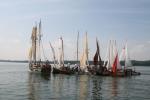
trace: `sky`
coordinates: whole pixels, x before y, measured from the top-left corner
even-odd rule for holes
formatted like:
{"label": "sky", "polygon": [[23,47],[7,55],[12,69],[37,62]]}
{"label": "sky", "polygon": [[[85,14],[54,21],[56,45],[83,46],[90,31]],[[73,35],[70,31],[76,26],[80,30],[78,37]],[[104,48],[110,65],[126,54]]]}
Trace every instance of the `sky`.
{"label": "sky", "polygon": [[78,30],[80,34],[79,43],[79,55],[81,55],[83,47],[83,39],[86,32],[88,33],[89,53],[89,59],[92,60],[96,49],[96,36],[99,40],[102,59],[105,59],[106,52],[108,43],[110,39],[117,41],[117,45],[119,53],[127,40],[130,58],[136,60],[150,60],[150,52],[149,54],[150,48],[150,0],[1,0],[0,3],[0,59],[21,60],[28,60],[28,55],[29,49],[31,45],[31,37],[32,27],[41,20],[42,22],[42,38],[45,55],[47,59],[52,60],[52,53],[51,49],[49,45],[49,40],[57,51],[58,47],[58,38],[62,36],[64,42],[65,60],[76,60],[76,42],[77,36]]}

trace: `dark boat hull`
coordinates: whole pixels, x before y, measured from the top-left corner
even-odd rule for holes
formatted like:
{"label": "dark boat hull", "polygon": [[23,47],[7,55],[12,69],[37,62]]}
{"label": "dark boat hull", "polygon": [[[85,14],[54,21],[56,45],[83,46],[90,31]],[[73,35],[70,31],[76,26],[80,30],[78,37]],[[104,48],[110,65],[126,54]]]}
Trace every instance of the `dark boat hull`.
{"label": "dark boat hull", "polygon": [[50,74],[51,72],[51,65],[43,65],[41,69],[41,73],[44,74]]}
{"label": "dark boat hull", "polygon": [[66,74],[71,75],[69,74],[74,74],[74,73],[71,69],[67,68],[63,68],[57,69],[59,68],[53,68],[53,72],[51,73],[56,74]]}

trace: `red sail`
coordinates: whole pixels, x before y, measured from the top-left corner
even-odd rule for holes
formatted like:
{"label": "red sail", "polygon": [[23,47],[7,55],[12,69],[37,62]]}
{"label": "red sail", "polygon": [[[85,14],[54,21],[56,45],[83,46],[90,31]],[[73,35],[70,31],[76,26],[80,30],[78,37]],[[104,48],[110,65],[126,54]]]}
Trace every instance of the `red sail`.
{"label": "red sail", "polygon": [[118,54],[117,54],[114,61],[112,69],[113,74],[116,75],[117,73],[117,64]]}

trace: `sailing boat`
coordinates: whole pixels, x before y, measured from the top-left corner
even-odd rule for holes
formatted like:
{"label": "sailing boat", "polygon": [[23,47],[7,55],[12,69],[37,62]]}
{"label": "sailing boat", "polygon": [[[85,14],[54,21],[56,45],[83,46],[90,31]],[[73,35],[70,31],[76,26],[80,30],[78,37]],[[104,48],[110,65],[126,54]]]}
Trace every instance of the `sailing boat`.
{"label": "sailing boat", "polygon": [[[55,74],[73,74],[73,72],[69,67],[69,66],[66,67],[64,63],[64,51],[63,40],[61,36],[59,39],[60,43],[59,54],[58,61],[57,62],[59,63],[55,64],[55,67],[54,65],[53,69],[52,73]],[[53,47],[51,45],[51,48],[53,52],[53,56],[55,57],[55,55]],[[55,58],[54,59],[55,61]]]}
{"label": "sailing boat", "polygon": [[131,70],[132,64],[132,63],[130,59],[129,52],[128,54],[128,50],[127,41],[123,49],[122,50],[121,56],[123,56],[124,60],[124,70],[128,76],[130,70],[130,74],[135,75],[140,75],[140,72],[136,72],[135,69],[135,65],[133,70],[132,68]]}
{"label": "sailing boat", "polygon": [[[96,74],[102,75],[103,71],[103,67],[102,62],[100,55],[99,44],[97,38],[96,39],[96,43],[97,49],[95,55],[93,59],[94,68],[93,69],[95,70],[92,70],[97,73]],[[91,71],[91,72],[92,72],[92,71]]]}
{"label": "sailing boat", "polygon": [[40,54],[41,50],[41,22],[40,20],[39,27],[37,27],[37,25],[33,27],[32,32],[31,38],[32,42],[32,43],[29,54],[29,68],[31,71],[35,71],[45,73],[50,73],[51,71],[51,67],[49,63],[48,62],[47,60],[45,63],[42,63],[41,58],[41,52]]}
{"label": "sailing boat", "polygon": [[76,49],[76,55],[77,59],[76,57],[76,62],[72,69],[73,69],[74,73],[78,73],[79,69],[80,71],[79,64],[79,55],[78,57],[79,53],[79,33],[78,31],[77,37],[77,41],[76,44],[77,42]]}
{"label": "sailing boat", "polygon": [[87,33],[85,34],[84,43],[84,47],[83,45],[84,49],[83,47],[83,52],[81,56],[80,63],[80,72],[83,73],[88,73],[89,62],[88,61],[88,44]]}
{"label": "sailing boat", "polygon": [[131,67],[131,62],[128,55],[127,50],[127,43],[126,45],[123,49],[124,58],[125,62],[125,66],[124,69],[121,67],[119,59],[118,54],[116,43],[116,41],[112,41],[111,39],[109,46],[109,52],[107,64],[107,70],[111,72],[111,74],[109,75],[117,77],[122,77],[136,75],[140,75],[140,73],[138,72],[133,71],[133,70],[128,68],[130,65]]}
{"label": "sailing boat", "polygon": [[107,54],[108,58],[107,57],[108,61],[106,61],[107,65],[106,64],[107,70],[108,71],[110,72],[110,75],[115,76],[124,76],[124,72],[121,72],[121,67],[118,55],[118,52],[116,42],[115,40],[110,40],[109,44],[108,55]]}
{"label": "sailing boat", "polygon": [[106,67],[103,63],[100,55],[100,51],[98,39],[96,37],[96,43],[97,49],[95,55],[93,59],[94,68],[92,68],[92,71],[95,73],[93,74],[99,75],[108,76],[109,74],[109,72]]}
{"label": "sailing boat", "polygon": [[128,69],[127,68],[132,66],[132,65],[128,52],[127,42],[126,44],[122,50],[121,56],[122,54],[123,57],[125,62],[124,65],[124,69]]}

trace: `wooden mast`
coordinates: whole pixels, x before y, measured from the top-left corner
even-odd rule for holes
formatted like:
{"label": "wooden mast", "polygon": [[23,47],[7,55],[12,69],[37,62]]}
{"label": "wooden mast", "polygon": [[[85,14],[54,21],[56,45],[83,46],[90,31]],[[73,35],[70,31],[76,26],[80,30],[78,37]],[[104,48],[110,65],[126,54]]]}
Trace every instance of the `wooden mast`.
{"label": "wooden mast", "polygon": [[41,45],[41,21],[40,19],[39,26],[39,35],[38,33],[39,39],[39,49],[38,47],[39,51],[38,55],[39,59],[38,57],[39,62],[41,62],[41,47],[40,49]]}
{"label": "wooden mast", "polygon": [[78,52],[79,40],[79,33],[78,31],[77,38],[77,63],[79,59],[78,58]]}

